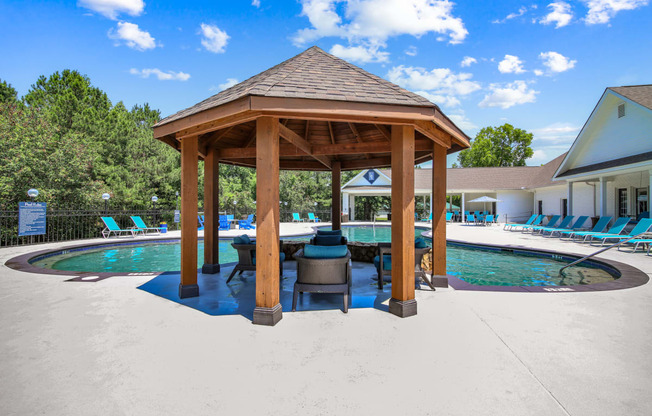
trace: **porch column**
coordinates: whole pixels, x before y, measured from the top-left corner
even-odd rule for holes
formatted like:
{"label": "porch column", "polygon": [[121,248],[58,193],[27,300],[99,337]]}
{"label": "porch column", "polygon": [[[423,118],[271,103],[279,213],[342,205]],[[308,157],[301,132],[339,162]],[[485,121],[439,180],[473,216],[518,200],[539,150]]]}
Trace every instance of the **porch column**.
{"label": "porch column", "polygon": [[408,317],[417,314],[417,305],[415,297],[415,270],[414,263],[415,259],[414,228],[414,153],[415,145],[414,141],[415,133],[413,126],[392,125],[391,130],[391,157],[392,179],[391,197],[392,213],[391,241],[392,271],[392,297],[389,302],[389,312],[400,317]]}
{"label": "porch column", "polygon": [[461,221],[463,224],[466,220],[465,211],[465,193],[462,193],[461,196]]}
{"label": "porch column", "polygon": [[[429,209],[429,213],[430,215],[434,215],[433,206],[433,192],[431,192],[429,196],[430,200]],[[433,177],[435,170],[433,165],[433,167]],[[434,184],[432,188],[434,192]],[[425,196],[424,199],[425,201]]]}
{"label": "porch column", "polygon": [[350,210],[350,216],[349,220],[352,221],[356,220],[355,219],[355,194],[351,194],[349,198]]}
{"label": "porch column", "polygon": [[256,248],[256,305],[253,315],[253,324],[273,326],[282,319],[282,309],[279,300],[279,222],[280,218],[279,205],[279,122],[277,118],[271,117],[259,117],[256,122],[256,177],[257,181],[256,194],[257,231]]}
{"label": "porch column", "polygon": [[600,193],[599,191],[600,199],[599,205],[600,209],[600,217],[602,217],[608,215],[607,212],[607,182],[606,178],[602,177],[600,177],[599,181]]}
{"label": "porch column", "polygon": [[197,283],[197,266],[198,254],[197,247],[198,237],[197,233],[198,199],[198,136],[181,138],[181,279],[179,287],[179,295],[180,299],[199,296],[199,291]]}
{"label": "porch column", "polygon": [[573,212],[573,182],[568,181],[567,186],[567,214],[572,216]]}
{"label": "porch column", "polygon": [[216,149],[212,147],[208,148],[204,162],[204,213],[205,217],[204,224],[204,263],[202,267],[202,273],[207,274],[214,274],[220,272],[219,257],[219,162]]}
{"label": "porch column", "polygon": [[332,217],[331,221],[332,225],[332,230],[341,230],[341,213],[340,209],[341,203],[341,163],[338,161],[332,161],[332,168],[331,172],[332,178],[331,177],[332,210]]}
{"label": "porch column", "polygon": [[433,216],[432,225],[432,248],[433,276],[438,275],[446,275],[446,173],[446,161],[447,149],[435,143],[433,151],[432,186],[434,199],[432,201]]}

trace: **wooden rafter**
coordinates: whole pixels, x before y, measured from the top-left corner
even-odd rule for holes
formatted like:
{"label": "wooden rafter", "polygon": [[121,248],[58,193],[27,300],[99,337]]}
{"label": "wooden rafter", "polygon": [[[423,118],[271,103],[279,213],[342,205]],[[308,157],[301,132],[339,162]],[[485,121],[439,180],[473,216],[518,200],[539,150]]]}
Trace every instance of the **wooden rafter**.
{"label": "wooden rafter", "polygon": [[[362,143],[363,142],[361,136],[359,132],[355,126],[354,123],[348,122],[350,123],[347,123],[353,134],[355,138],[358,143]],[[370,154],[365,154],[365,158],[369,159],[371,158]]]}
{"label": "wooden rafter", "polygon": [[419,120],[415,120],[414,123],[416,130],[435,142],[444,147],[448,149],[451,148],[452,143],[451,140],[451,135],[439,129],[435,123],[428,121]]}
{"label": "wooden rafter", "polygon": [[312,157],[317,160],[325,166],[330,169],[332,164],[329,158],[325,156],[321,155],[314,155],[312,151],[312,147],[308,141],[303,138],[298,134],[284,125],[279,122],[279,135]]}
{"label": "wooden rafter", "polygon": [[378,124],[374,124],[374,125],[376,128],[383,136],[388,142],[391,141],[391,134],[388,128],[387,128],[383,125]]}

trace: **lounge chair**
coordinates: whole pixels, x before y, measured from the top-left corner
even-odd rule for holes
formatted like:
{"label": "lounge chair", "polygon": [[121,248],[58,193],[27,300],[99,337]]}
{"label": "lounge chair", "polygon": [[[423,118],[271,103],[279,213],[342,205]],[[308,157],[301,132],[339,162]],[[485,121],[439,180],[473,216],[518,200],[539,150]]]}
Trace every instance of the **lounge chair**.
{"label": "lounge chair", "polygon": [[238,223],[238,228],[241,229],[248,230],[252,230],[256,228],[246,219],[244,220],[239,220]]}
{"label": "lounge chair", "polygon": [[447,212],[446,215],[446,222],[451,222],[453,217],[453,213],[451,212]]}
{"label": "lounge chair", "polygon": [[134,228],[138,230],[142,230],[144,234],[148,231],[153,231],[157,233],[160,233],[162,228],[158,227],[147,227],[147,226],[144,222],[140,216],[130,216],[130,218],[134,224]]}
{"label": "lounge chair", "polygon": [[578,232],[574,234],[573,239],[574,241],[576,236],[583,237],[582,242],[590,241],[589,237],[593,235],[604,234],[608,234],[619,235],[629,222],[631,218],[627,217],[620,217],[615,221],[614,225],[605,232],[592,232],[594,231],[586,232]]}
{"label": "lounge chair", "polygon": [[203,216],[199,215],[198,216],[198,224],[199,222],[198,230],[204,230],[204,220]]}
{"label": "lounge chair", "polygon": [[339,245],[330,247],[307,245],[293,255],[297,262],[297,279],[294,285],[293,294],[292,311],[296,311],[297,300],[300,293],[339,293],[343,295],[343,312],[347,314],[351,296],[351,254],[346,246]]}
{"label": "lounge chair", "polygon": [[524,231],[533,227],[539,226],[542,224],[541,223],[545,217],[545,215],[540,215],[530,224],[525,224],[521,225],[521,231],[524,232],[526,232]]}
{"label": "lounge chair", "polygon": [[[432,222],[432,218],[433,214],[431,212],[428,218],[429,219],[421,219],[421,222]],[[448,219],[447,220],[448,222]]]}
{"label": "lounge chair", "polygon": [[455,210],[454,213],[454,220],[457,221],[461,221],[460,211],[459,210]]}
{"label": "lounge chair", "polygon": [[308,220],[311,222],[320,222],[320,220],[319,218],[315,216],[315,214],[311,212],[312,213],[308,213]]}
{"label": "lounge chair", "polygon": [[622,235],[619,233],[615,233],[611,234],[607,233],[598,234],[594,234],[590,236],[590,244],[593,245],[593,240],[601,240],[601,246],[604,245],[607,240],[621,240],[628,239],[647,232],[652,226],[652,219],[646,218],[640,220],[636,225],[628,234]]}
{"label": "lounge chair", "polygon": [[304,222],[304,219],[301,219],[299,215],[299,213],[292,213],[293,218],[292,221],[293,222]]}
{"label": "lounge chair", "polygon": [[[633,239],[627,242],[627,244],[632,244],[633,246],[632,252],[636,252],[640,244],[641,245],[646,246],[647,244],[647,254],[650,255],[650,249],[652,245],[652,238],[636,238],[638,239]],[[620,251],[623,246],[623,245],[617,247],[619,251]],[[644,246],[644,250],[645,252],[645,248]]]}
{"label": "lounge chair", "polygon": [[567,239],[571,239],[574,240],[576,235],[577,236],[581,237],[591,233],[595,234],[604,232],[604,231],[613,217],[609,216],[604,216],[599,219],[593,228],[589,231],[576,230],[572,230],[560,231],[560,238],[564,240],[564,236],[567,236]]}
{"label": "lounge chair", "polygon": [[130,233],[134,237],[139,232],[142,234],[144,234],[143,230],[139,229],[132,228],[128,229],[121,229],[112,217],[101,217],[101,218],[105,225],[105,227],[102,231],[102,237],[107,238],[114,234],[118,237],[124,233]]}
{"label": "lounge chair", "polygon": [[[391,257],[391,243],[378,243],[379,255],[375,256],[373,261],[377,271],[378,279],[378,289],[382,290],[384,281],[383,276],[389,275],[391,280],[391,272],[392,268]],[[425,271],[422,269],[421,264],[423,257],[430,249],[422,238],[417,238],[415,241],[415,285],[418,289],[420,286],[420,280],[426,282],[434,291],[434,288],[427,278]]]}
{"label": "lounge chair", "polygon": [[[237,250],[239,260],[237,265],[233,269],[226,282],[228,284],[237,272],[241,275],[245,271],[256,271],[256,245],[255,240],[251,240],[246,234],[235,238],[231,246]],[[285,255],[281,250],[279,253],[279,261],[280,275],[283,276],[283,263],[285,260]],[[282,240],[280,240],[279,247],[282,247]]]}
{"label": "lounge chair", "polygon": [[220,218],[219,222],[219,226],[218,230],[221,231],[226,231],[230,230],[230,222],[224,218],[225,219]]}
{"label": "lounge chair", "polygon": [[[580,216],[574,223],[572,226],[566,227],[559,227],[551,230],[547,237],[549,238],[554,237],[554,233],[558,233],[560,238],[562,235],[562,233],[568,232],[577,231],[581,229],[588,218],[588,216]],[[542,234],[546,237],[543,231]]]}
{"label": "lounge chair", "polygon": [[524,224],[514,223],[505,223],[504,228],[504,230],[507,230],[507,227],[509,227],[511,232],[513,227],[517,226],[528,225],[532,224],[532,223],[538,216],[535,214],[533,214]]}
{"label": "lounge chair", "polygon": [[498,215],[497,213],[494,217],[494,223],[497,224],[498,222],[499,213]]}
{"label": "lounge chair", "polygon": [[562,229],[567,229],[570,225],[574,218],[574,216],[572,215],[568,215],[556,226],[548,226],[536,228],[539,233],[539,234],[545,236],[546,232],[550,233],[555,230]]}
{"label": "lounge chair", "polygon": [[533,235],[535,231],[538,231],[544,228],[551,228],[555,227],[558,221],[560,220],[561,216],[559,215],[553,215],[545,226],[543,225],[532,225],[529,227],[525,227],[523,230],[524,233],[526,230],[530,230]]}

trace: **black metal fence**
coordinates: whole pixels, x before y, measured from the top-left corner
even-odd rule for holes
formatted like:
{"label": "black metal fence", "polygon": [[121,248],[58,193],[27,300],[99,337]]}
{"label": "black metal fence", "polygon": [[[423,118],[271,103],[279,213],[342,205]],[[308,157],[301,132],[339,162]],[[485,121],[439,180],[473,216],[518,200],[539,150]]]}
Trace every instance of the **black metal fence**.
{"label": "black metal fence", "polygon": [[178,229],[178,224],[174,224],[174,208],[148,209],[136,209],[112,210],[94,209],[82,210],[48,209],[46,213],[46,234],[34,236],[18,236],[18,210],[0,211],[0,247],[23,245],[94,238],[100,237],[104,225],[100,217],[105,216],[113,217],[117,224],[122,228],[129,228],[135,226],[129,216],[139,215],[149,227],[157,226],[164,221],[168,223],[168,229],[173,230]]}

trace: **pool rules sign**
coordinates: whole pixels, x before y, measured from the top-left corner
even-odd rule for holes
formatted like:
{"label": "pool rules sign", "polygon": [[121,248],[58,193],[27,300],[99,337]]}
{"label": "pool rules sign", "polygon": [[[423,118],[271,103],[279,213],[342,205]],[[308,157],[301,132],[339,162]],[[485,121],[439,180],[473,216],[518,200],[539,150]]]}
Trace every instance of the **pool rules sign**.
{"label": "pool rules sign", "polygon": [[27,236],[42,235],[46,233],[46,203],[42,202],[19,202],[19,219],[18,236]]}

